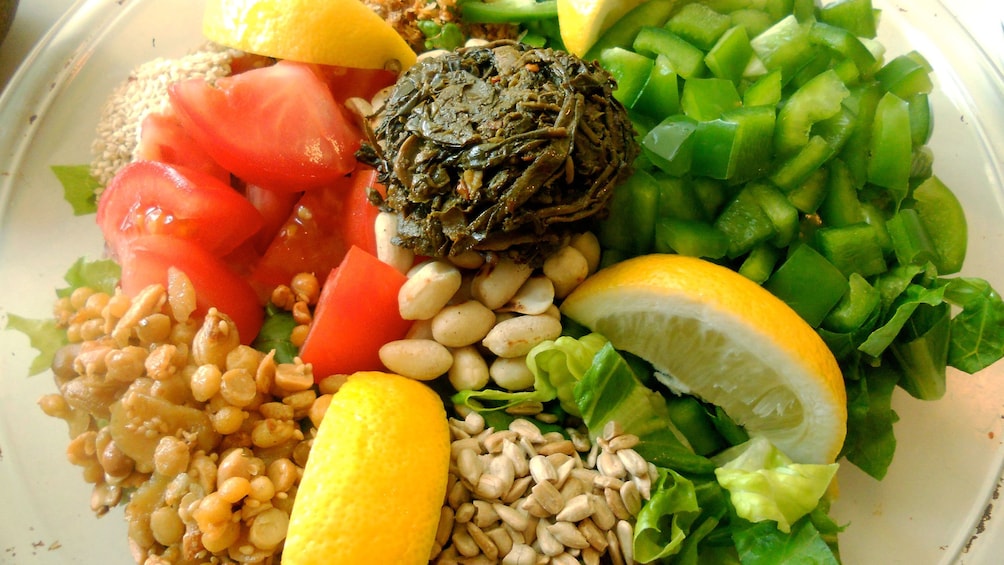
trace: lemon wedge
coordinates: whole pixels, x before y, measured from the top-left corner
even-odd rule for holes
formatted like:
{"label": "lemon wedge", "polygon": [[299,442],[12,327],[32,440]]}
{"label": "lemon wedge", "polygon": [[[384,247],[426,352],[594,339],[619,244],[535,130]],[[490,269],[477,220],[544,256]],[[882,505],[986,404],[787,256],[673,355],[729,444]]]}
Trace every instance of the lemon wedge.
{"label": "lemon wedge", "polygon": [[319,427],[293,506],[283,553],[283,562],[298,565],[353,565],[365,563],[391,563],[403,565],[423,565],[429,562],[446,489],[450,458],[450,433],[442,400],[425,384],[395,374],[375,372],[360,372],[349,376],[347,382],[335,393]]}
{"label": "lemon wedge", "polygon": [[608,338],[615,347],[647,359],[661,374],[660,379],[676,392],[692,394],[718,406],[752,435],[765,437],[797,463],[832,463],[841,449],[846,432],[846,396],[842,374],[832,354],[818,334],[789,307],[760,286],[733,271],[710,262],[685,256],[652,254],[617,263],[588,278],[568,296],[560,308],[565,315]]}
{"label": "lemon wedge", "polygon": [[580,57],[584,55],[600,36],[606,30],[625,14],[646,0],[557,0],[557,11],[561,38],[567,50]]}
{"label": "lemon wedge", "polygon": [[404,70],[415,63],[416,55],[394,28],[359,0],[208,0],[203,15],[203,34],[209,39],[220,44],[254,54],[303,62],[360,68]]}

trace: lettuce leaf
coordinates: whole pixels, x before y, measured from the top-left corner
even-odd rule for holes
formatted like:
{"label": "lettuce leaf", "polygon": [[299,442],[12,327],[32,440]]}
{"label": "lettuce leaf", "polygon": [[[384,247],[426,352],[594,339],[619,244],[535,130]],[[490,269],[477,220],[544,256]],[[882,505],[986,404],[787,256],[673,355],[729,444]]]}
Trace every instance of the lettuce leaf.
{"label": "lettuce leaf", "polygon": [[689,480],[673,470],[660,468],[658,479],[652,487],[652,496],[639,513],[635,527],[633,547],[636,561],[647,563],[673,555],[680,551],[692,525],[701,512],[698,502],[694,484]]}
{"label": "lettuce leaf", "polygon": [[121,276],[121,267],[115,261],[108,259],[103,259],[88,261],[82,257],[77,259],[64,275],[64,279],[69,286],[55,290],[58,297],[69,297],[76,288],[87,287],[110,295],[114,293]]}
{"label": "lettuce leaf", "polygon": [[712,459],[722,465],[715,470],[715,475],[722,487],[729,491],[731,501],[738,516],[752,522],[775,521],[779,530],[784,533],[790,533],[792,524],[815,509],[826,492],[839,467],[836,463],[825,465],[795,463],[766,439],[761,437],[754,437],[749,442],[727,449]]}
{"label": "lettuce leaf", "polygon": [[753,524],[748,527],[734,529],[732,536],[742,565],[776,565],[785,563],[812,565],[839,565],[839,561],[811,520],[804,518],[793,525],[790,533],[786,534],[782,532],[770,522],[764,522]]}
{"label": "lettuce leaf", "polygon": [[51,169],[63,187],[65,200],[71,205],[75,216],[80,216],[95,213],[97,209],[97,195],[103,186],[91,175],[89,165],[54,165]]}
{"label": "lettuce leaf", "polygon": [[33,358],[29,368],[29,377],[42,373],[51,367],[56,352],[68,342],[65,329],[57,326],[55,319],[31,319],[7,313],[7,324],[5,329],[18,331],[26,335],[32,348],[36,349],[39,353]]}

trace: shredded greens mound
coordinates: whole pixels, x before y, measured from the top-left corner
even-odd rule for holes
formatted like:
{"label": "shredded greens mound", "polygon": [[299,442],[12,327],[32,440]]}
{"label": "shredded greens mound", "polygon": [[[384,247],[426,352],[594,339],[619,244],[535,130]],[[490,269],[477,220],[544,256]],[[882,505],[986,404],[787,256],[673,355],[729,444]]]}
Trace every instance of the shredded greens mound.
{"label": "shredded greens mound", "polygon": [[372,144],[364,147],[359,156],[376,167],[387,192],[383,206],[399,214],[397,244],[428,256],[452,256],[473,250],[483,254],[504,253],[521,262],[538,262],[561,245],[572,232],[585,230],[588,219],[604,210],[615,186],[628,178],[639,150],[625,108],[611,96],[615,84],[607,72],[568,53],[503,41],[471,47],[418,62],[400,78],[381,111]]}

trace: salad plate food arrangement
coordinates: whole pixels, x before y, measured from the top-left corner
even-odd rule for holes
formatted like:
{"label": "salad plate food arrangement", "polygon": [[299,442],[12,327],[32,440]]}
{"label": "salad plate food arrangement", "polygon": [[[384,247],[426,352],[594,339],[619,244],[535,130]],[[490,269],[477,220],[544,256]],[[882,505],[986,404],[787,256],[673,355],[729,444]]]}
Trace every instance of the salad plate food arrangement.
{"label": "salad plate food arrangement", "polygon": [[1004,243],[1004,79],[947,8],[935,0],[700,0],[466,0],[424,3],[247,0],[81,1],[43,42],[0,98],[2,189],[0,198],[0,498],[0,563],[60,563],[995,563],[1004,547],[1004,527],[995,510],[1004,459],[1004,303],[998,250]]}

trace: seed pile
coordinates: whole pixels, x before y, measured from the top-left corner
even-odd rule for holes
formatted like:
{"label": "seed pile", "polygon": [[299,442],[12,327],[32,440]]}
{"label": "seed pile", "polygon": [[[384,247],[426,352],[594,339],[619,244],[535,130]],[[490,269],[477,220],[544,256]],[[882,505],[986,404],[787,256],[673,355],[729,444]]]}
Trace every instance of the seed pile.
{"label": "seed pile", "polygon": [[623,433],[616,423],[609,423],[594,444],[577,430],[567,430],[568,437],[559,432],[544,433],[528,419],[515,419],[506,431],[487,428],[481,415],[471,411],[463,420],[451,419],[451,463],[446,497],[431,558],[435,564],[479,564],[528,565],[541,563],[593,565],[604,561],[618,565],[634,563],[632,549],[633,523],[643,503],[651,494],[651,481],[657,470],[633,449],[639,437]]}
{"label": "seed pile", "polygon": [[81,288],[55,305],[56,319],[66,328],[70,344],[60,351],[52,367],[59,392],[39,399],[44,413],[67,421],[71,437],[66,457],[83,469],[84,480],[94,485],[91,508],[100,516],[122,501],[125,489],[134,489],[125,507],[131,551],[137,563],[269,563],[281,552],[290,512],[315,431],[330,400],[331,386],[315,387],[311,367],[300,363],[276,363],[272,355],[241,345],[235,325],[224,315],[212,308],[202,320],[195,317],[195,291],[183,273],[172,272],[169,287],[151,286],[132,299]]}

